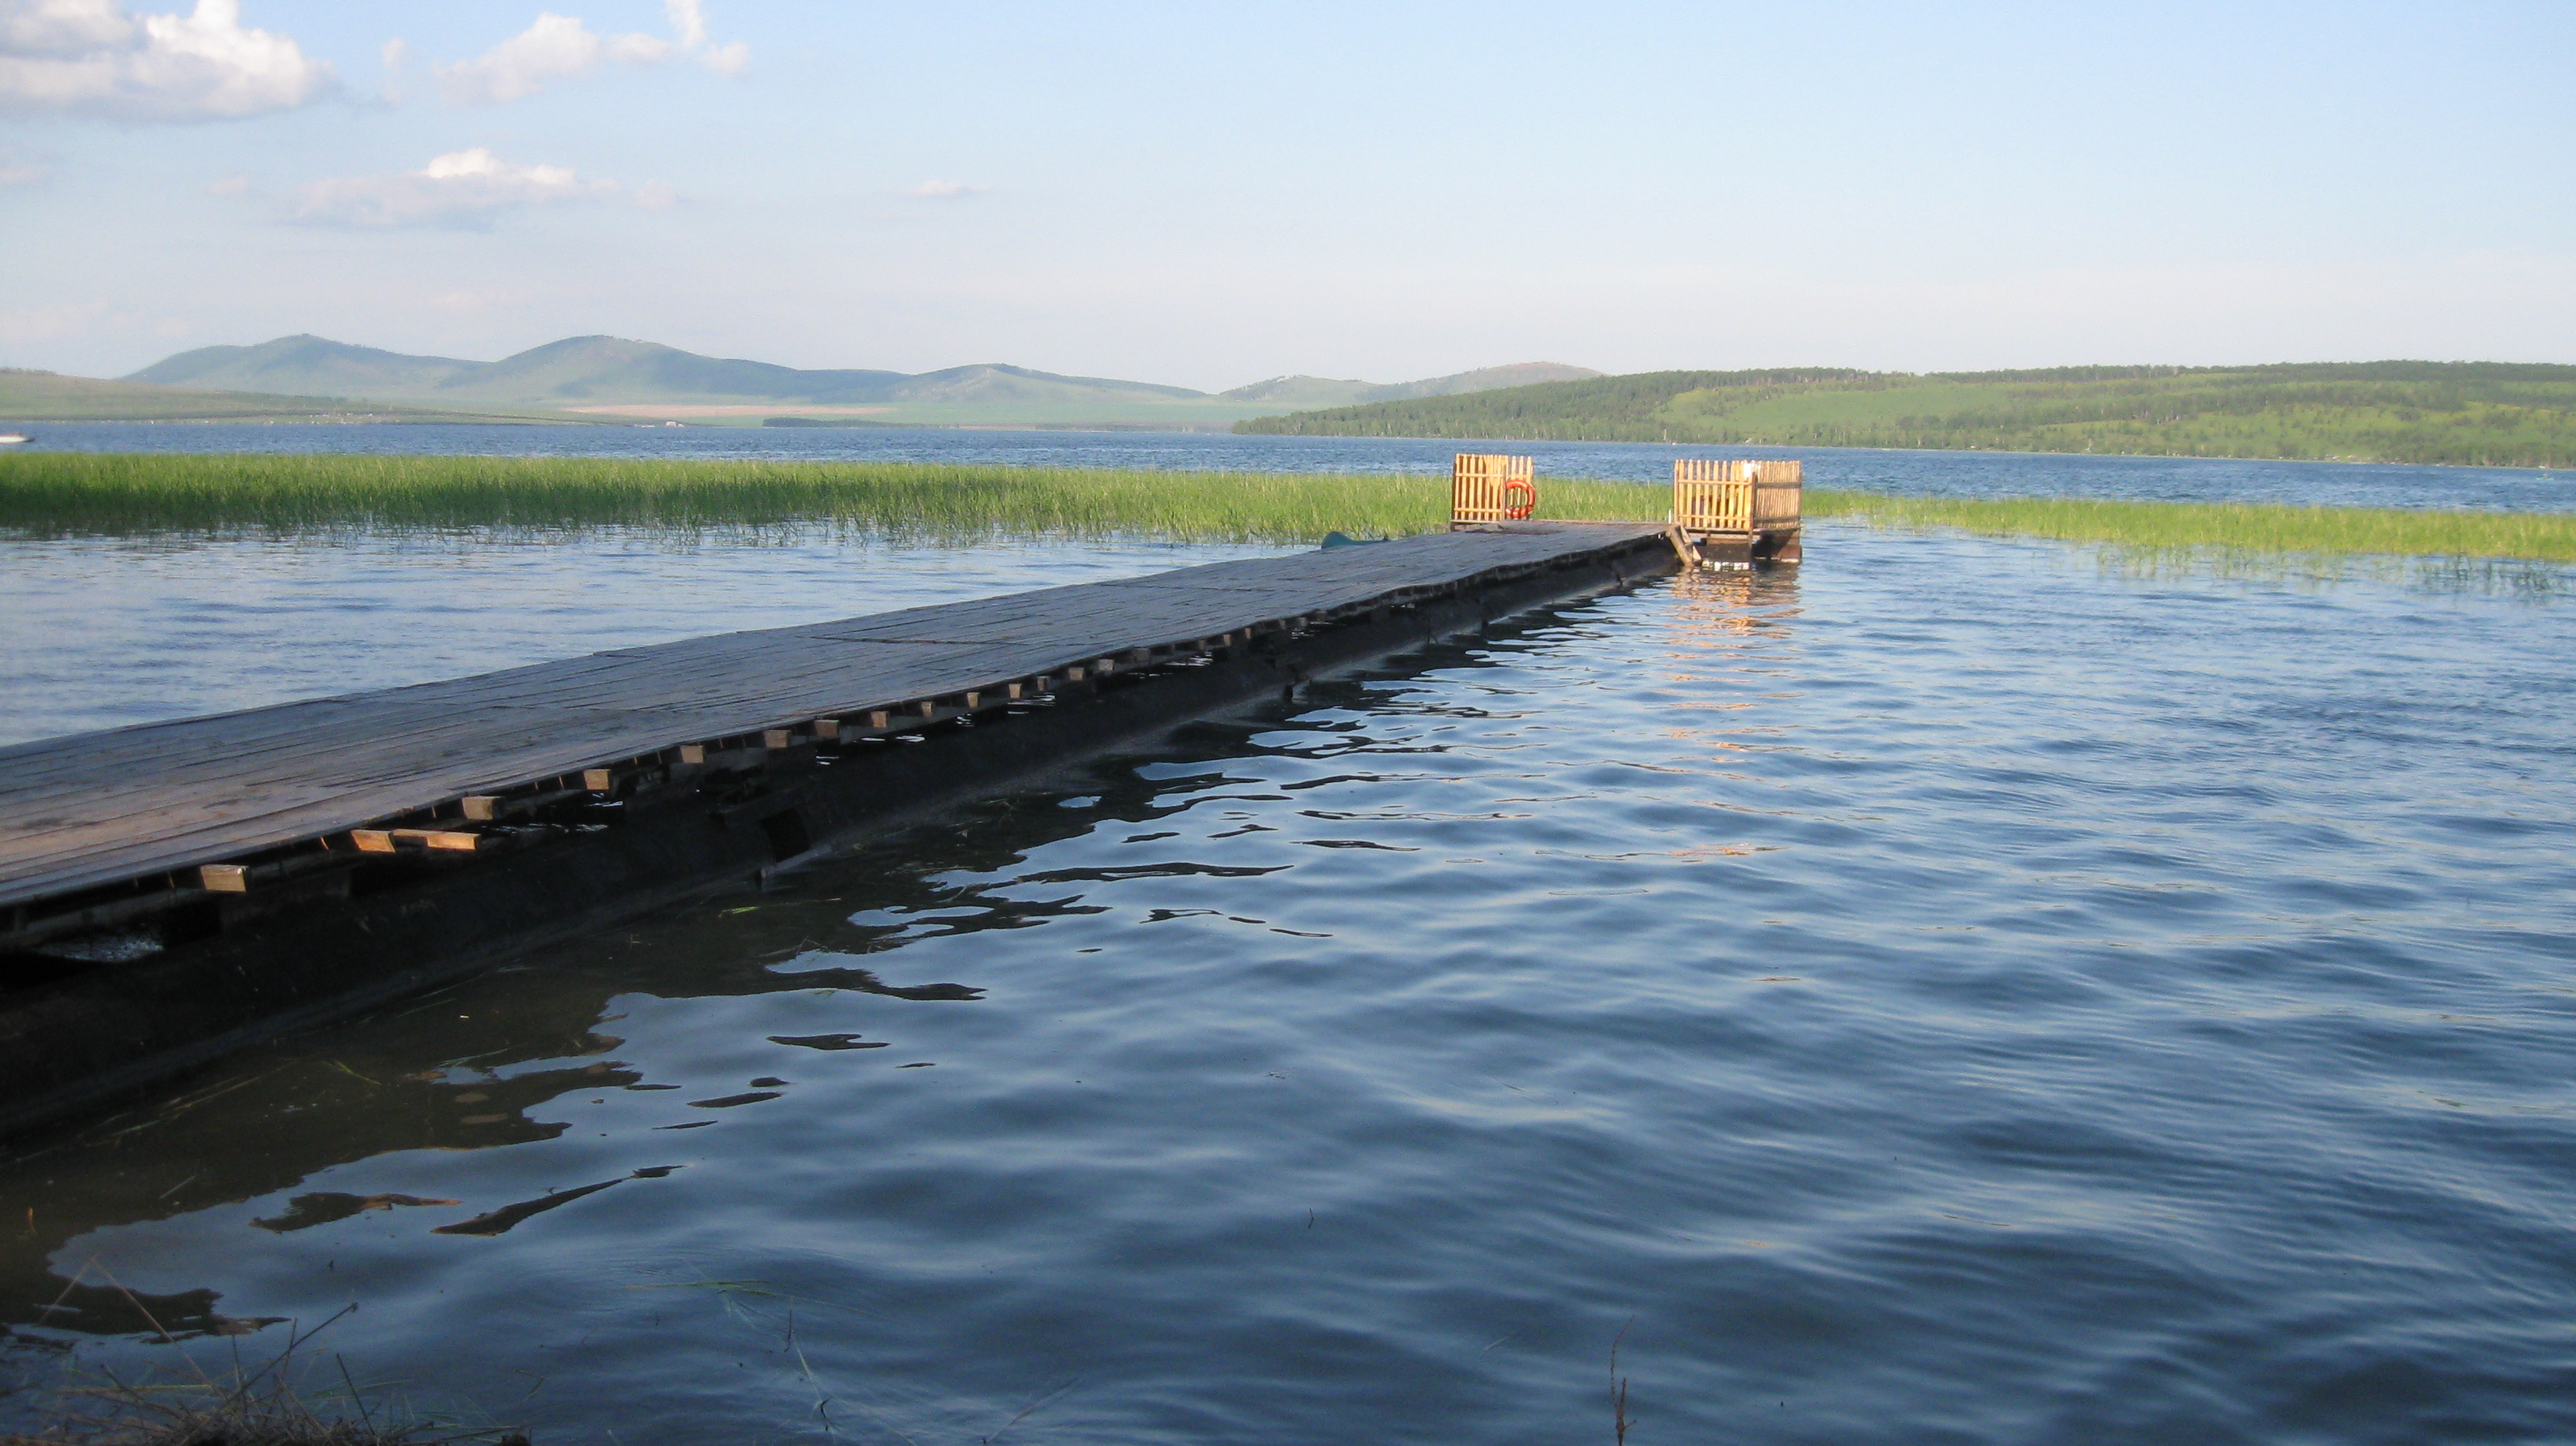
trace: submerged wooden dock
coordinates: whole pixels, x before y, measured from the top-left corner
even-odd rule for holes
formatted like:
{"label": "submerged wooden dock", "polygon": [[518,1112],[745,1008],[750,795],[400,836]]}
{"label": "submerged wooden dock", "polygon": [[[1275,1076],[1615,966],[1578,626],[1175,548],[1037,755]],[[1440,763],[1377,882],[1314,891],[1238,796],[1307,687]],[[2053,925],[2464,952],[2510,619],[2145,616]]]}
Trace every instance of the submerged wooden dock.
{"label": "submerged wooden dock", "polygon": [[313,1021],[712,885],[737,881],[962,798],[992,792],[1108,747],[1505,614],[1671,571],[1676,562],[1664,525],[1505,522],[1458,531],[846,619],[631,648],[471,677],[0,747],[0,1130],[22,1125],[183,1067],[283,1025]]}

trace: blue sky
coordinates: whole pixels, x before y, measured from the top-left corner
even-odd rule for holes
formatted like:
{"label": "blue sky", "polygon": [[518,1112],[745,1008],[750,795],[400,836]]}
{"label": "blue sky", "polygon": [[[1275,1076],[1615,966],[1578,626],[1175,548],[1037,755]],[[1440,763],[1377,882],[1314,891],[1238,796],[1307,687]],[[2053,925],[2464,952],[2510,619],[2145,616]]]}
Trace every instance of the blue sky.
{"label": "blue sky", "polygon": [[0,0],[0,364],[115,375],[185,347],[306,331],[401,350],[486,358],[593,331],[799,365],[924,369],[985,360],[1218,389],[1289,371],[1395,380],[1538,358],[1611,369],[1826,364],[1906,369],[2400,357],[2576,360],[2576,5],[1259,5],[821,4],[620,0],[382,5],[349,0]]}

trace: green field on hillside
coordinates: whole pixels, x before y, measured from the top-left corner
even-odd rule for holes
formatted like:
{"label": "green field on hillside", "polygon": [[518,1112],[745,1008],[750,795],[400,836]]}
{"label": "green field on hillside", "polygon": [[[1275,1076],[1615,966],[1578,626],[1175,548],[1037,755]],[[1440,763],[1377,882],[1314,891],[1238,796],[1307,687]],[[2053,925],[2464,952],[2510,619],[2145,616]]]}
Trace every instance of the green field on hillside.
{"label": "green field on hillside", "polygon": [[1647,373],[1304,412],[1244,421],[1235,430],[1251,434],[1399,436],[1488,440],[1666,441],[1691,444],[1890,448],[2339,460],[2501,466],[2576,467],[2576,365],[2385,362],[2219,368],[2100,367],[2008,372],[1917,375],[1830,369]]}

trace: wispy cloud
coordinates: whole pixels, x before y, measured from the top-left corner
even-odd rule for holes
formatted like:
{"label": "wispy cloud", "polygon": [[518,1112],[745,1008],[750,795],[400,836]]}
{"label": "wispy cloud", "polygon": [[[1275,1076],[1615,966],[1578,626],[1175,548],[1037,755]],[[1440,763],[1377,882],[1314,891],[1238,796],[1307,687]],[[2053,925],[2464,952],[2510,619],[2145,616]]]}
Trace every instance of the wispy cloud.
{"label": "wispy cloud", "polygon": [[0,49],[12,54],[74,55],[131,41],[135,24],[108,0],[12,0],[0,8]]}
{"label": "wispy cloud", "polygon": [[434,67],[440,89],[450,104],[505,103],[538,93],[548,81],[587,72],[599,65],[606,46],[579,18],[542,12],[529,30],[502,42],[475,60]]}
{"label": "wispy cloud", "polygon": [[590,30],[581,18],[542,11],[531,26],[473,60],[433,67],[443,97],[453,105],[502,104],[537,94],[551,82],[587,74],[604,64],[655,65],[691,54],[721,75],[739,75],[749,62],[749,51],[743,42],[709,47],[701,0],[665,0],[674,38],[668,39],[640,32],[603,36]]}
{"label": "wispy cloud", "polygon": [[665,9],[679,45],[685,49],[703,45],[708,37],[701,0],[665,0]]}
{"label": "wispy cloud", "polygon": [[404,75],[410,58],[411,48],[406,40],[398,37],[386,41],[380,49],[384,75],[379,83],[378,96],[385,103],[398,105],[405,97]]}
{"label": "wispy cloud", "polygon": [[693,55],[710,69],[728,77],[739,76],[749,65],[749,49],[746,43],[738,41],[716,46],[707,46],[707,29],[700,0],[665,0],[665,8],[681,52]]}
{"label": "wispy cloud", "polygon": [[242,26],[240,0],[199,0],[191,14],[128,15],[117,0],[0,0],[0,109],[61,112],[132,121],[197,121],[246,117],[297,107],[330,93],[337,85],[329,64],[306,55],[291,37]]}
{"label": "wispy cloud", "polygon": [[480,228],[504,213],[548,204],[612,198],[623,190],[614,180],[584,181],[570,168],[545,165],[519,165],[504,161],[487,148],[479,147],[435,157],[422,170],[385,175],[328,179],[304,186],[292,218],[304,224],[379,229],[412,228]]}
{"label": "wispy cloud", "polygon": [[962,200],[987,192],[988,186],[940,180],[929,180],[901,193],[908,197],[931,200]]}

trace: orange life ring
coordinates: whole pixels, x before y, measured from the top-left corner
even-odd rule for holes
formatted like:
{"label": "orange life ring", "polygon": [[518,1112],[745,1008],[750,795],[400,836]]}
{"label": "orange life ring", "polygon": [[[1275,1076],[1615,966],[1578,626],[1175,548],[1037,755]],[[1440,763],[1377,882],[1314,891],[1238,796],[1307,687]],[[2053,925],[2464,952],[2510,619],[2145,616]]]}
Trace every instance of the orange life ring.
{"label": "orange life ring", "polygon": [[[1517,480],[1507,480],[1504,485],[1504,513],[1507,518],[1515,520],[1528,519],[1534,511],[1536,499],[1534,483]],[[1517,503],[1512,500],[1516,492],[1526,499]]]}

